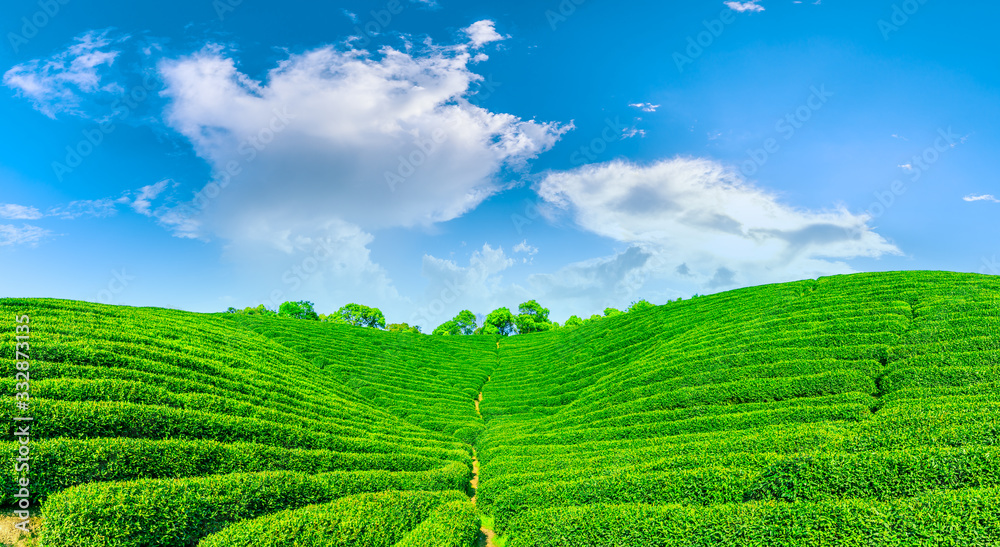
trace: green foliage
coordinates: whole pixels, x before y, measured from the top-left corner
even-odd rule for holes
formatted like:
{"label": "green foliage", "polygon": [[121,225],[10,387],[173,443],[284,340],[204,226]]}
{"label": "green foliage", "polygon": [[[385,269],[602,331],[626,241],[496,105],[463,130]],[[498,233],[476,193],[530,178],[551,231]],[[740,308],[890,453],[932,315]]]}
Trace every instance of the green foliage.
{"label": "green foliage", "polygon": [[498,335],[505,336],[516,334],[517,330],[516,322],[515,318],[508,308],[502,307],[491,312],[484,321],[483,326],[476,330],[476,334]]}
{"label": "green foliage", "polygon": [[604,317],[612,317],[624,313],[617,309],[612,307],[609,307],[604,309]]}
{"label": "green foliage", "polygon": [[319,320],[319,315],[315,312],[313,303],[308,301],[286,301],[280,305],[277,315],[280,317],[284,317],[296,319],[311,320]]}
{"label": "green foliage", "polygon": [[470,335],[475,333],[477,329],[477,324],[476,317],[470,310],[463,310],[454,318],[438,326],[433,332],[434,335]]}
{"label": "green foliage", "polygon": [[151,545],[191,545],[233,523],[282,510],[331,501],[349,495],[387,490],[461,490],[469,478],[468,467],[454,462],[438,470],[417,473],[375,471],[337,472],[312,475],[288,472],[219,475],[179,479],[148,479],[126,482],[92,483],[67,489],[50,497],[46,504],[46,523],[40,538],[41,544],[74,547],[102,545],[125,547]]}
{"label": "green foliage", "polygon": [[655,306],[644,299],[632,302],[629,307],[626,311],[626,313],[630,313],[635,311],[639,311],[648,309],[655,308]]}
{"label": "green foliage", "polygon": [[255,307],[247,307],[241,310],[239,310],[233,307],[228,308],[227,313],[234,314],[239,314],[253,316],[277,316],[278,313],[265,307],[263,303]]}
{"label": "green foliage", "polygon": [[549,309],[543,307],[534,300],[530,300],[519,305],[518,314],[514,319],[516,327],[518,333],[523,334],[546,331],[552,329],[553,325],[549,318]]}
{"label": "green foliage", "polygon": [[403,492],[389,491],[345,497],[327,504],[288,510],[235,524],[199,542],[199,547],[281,547],[292,545],[303,547],[338,546],[393,547],[410,531],[418,527],[440,504],[467,500],[465,494],[456,491],[444,492]]}
{"label": "green foliage", "polygon": [[415,334],[421,334],[421,329],[419,325],[413,326],[412,327],[406,323],[394,323],[388,325],[386,329],[390,332],[408,333]]}
{"label": "green foliage", "polygon": [[[340,313],[310,321],[277,321],[262,307],[218,315],[40,299],[0,299],[0,419],[14,426],[20,385],[14,316],[31,314],[31,503],[44,505],[43,545],[123,547],[145,545],[383,545],[397,547],[469,547],[478,527],[477,507],[510,547],[637,545],[991,545],[1000,543],[1000,278],[937,271],[840,276],[743,289],[657,306],[635,302],[617,320],[569,318],[565,326],[521,337],[414,336],[405,323],[386,330],[353,328]],[[547,319],[547,310],[529,301],[514,315],[498,309],[480,330],[496,334],[532,331],[521,315]],[[0,450],[9,455],[0,479],[8,508],[18,501],[17,438],[11,434]],[[473,448],[480,462],[476,507],[468,501]],[[461,313],[447,331],[467,332],[475,323]],[[346,313],[352,324],[364,320],[363,306]]]}
{"label": "green foliage", "polygon": [[338,310],[337,314],[345,323],[357,326],[370,327],[385,329],[385,318],[382,312],[378,308],[374,308],[354,303],[350,303],[342,307]]}

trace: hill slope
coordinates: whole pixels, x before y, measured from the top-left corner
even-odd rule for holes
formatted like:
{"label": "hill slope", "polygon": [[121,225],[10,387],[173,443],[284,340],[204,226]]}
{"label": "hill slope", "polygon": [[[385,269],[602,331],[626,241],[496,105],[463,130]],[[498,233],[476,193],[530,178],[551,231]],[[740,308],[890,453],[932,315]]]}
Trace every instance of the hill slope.
{"label": "hill slope", "polygon": [[[493,518],[508,547],[642,545],[987,545],[1000,541],[1000,466],[997,455],[1000,343],[1000,278],[965,274],[909,272],[852,275],[737,290],[614,317],[580,327],[496,340],[491,337],[430,337],[299,321],[113,307],[56,300],[0,300],[5,377],[0,383],[8,395],[15,393],[14,315],[31,315],[32,497],[44,505],[43,545],[328,545],[470,546],[478,523],[468,490],[474,444],[481,464],[476,508]],[[17,491],[12,463],[5,465],[5,504],[12,505]],[[3,409],[9,424],[22,413],[9,396]],[[472,403],[482,391],[481,419]]]}

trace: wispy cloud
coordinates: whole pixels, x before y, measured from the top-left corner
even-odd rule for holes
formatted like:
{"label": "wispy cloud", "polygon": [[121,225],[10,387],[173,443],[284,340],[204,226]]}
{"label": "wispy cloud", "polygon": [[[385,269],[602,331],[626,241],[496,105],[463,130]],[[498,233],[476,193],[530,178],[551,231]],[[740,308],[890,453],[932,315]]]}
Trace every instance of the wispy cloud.
{"label": "wispy cloud", "polygon": [[19,228],[13,225],[4,225],[0,224],[0,246],[25,245],[33,246],[52,233],[50,231],[36,226],[25,224]]}
{"label": "wispy cloud", "polygon": [[167,187],[170,182],[169,180],[163,180],[154,184],[145,186],[139,189],[138,194],[129,204],[135,212],[148,216],[152,215],[151,207],[152,205],[152,200],[156,199]]}
{"label": "wispy cloud", "polygon": [[997,198],[990,194],[976,195],[971,194],[964,197],[963,198],[964,201],[968,202],[985,201],[997,203],[1000,203],[1000,202]]}
{"label": "wispy cloud", "polygon": [[730,1],[724,2],[724,5],[737,12],[761,12],[765,10],[765,8],[757,3],[760,0],[751,0],[746,2]]}
{"label": "wispy cloud", "polygon": [[38,59],[15,65],[3,75],[3,84],[15,90],[17,94],[31,101],[36,110],[51,118],[62,112],[81,114],[79,107],[84,95],[103,92],[120,94],[123,90],[117,82],[107,82],[106,73],[114,63],[120,52],[112,47],[128,37],[117,40],[109,39],[107,31],[99,32],[91,31],[75,38],[74,43],[64,50],[45,60]]}
{"label": "wispy cloud", "polygon": [[48,211],[48,215],[66,220],[75,220],[81,218],[103,218],[114,216],[117,212],[117,203],[124,203],[124,198],[115,199],[105,198],[106,199],[84,200],[79,200],[73,201],[64,206],[52,208]]}
{"label": "wispy cloud", "polygon": [[44,215],[39,210],[33,207],[14,204],[0,204],[0,218],[6,219],[31,220],[40,218]]}
{"label": "wispy cloud", "polygon": [[656,104],[656,105],[647,102],[645,103],[630,103],[629,106],[632,107],[637,108],[645,112],[655,112],[661,105]]}

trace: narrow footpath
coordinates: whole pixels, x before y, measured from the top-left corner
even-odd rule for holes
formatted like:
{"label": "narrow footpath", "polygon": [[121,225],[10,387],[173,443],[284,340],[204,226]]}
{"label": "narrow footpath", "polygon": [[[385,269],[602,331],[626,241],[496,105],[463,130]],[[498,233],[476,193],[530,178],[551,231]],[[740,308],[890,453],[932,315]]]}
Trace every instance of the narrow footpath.
{"label": "narrow footpath", "polygon": [[[476,547],[496,547],[496,533],[485,525],[481,527],[479,537],[477,538]],[[474,505],[476,502],[476,497],[475,492],[477,491],[479,482],[479,471],[480,465],[475,447],[473,447],[473,474],[470,485],[474,494],[471,500]],[[478,416],[483,419],[480,409],[480,404],[483,399],[483,395],[481,391],[474,401],[475,410]],[[487,382],[490,380],[488,376]]]}

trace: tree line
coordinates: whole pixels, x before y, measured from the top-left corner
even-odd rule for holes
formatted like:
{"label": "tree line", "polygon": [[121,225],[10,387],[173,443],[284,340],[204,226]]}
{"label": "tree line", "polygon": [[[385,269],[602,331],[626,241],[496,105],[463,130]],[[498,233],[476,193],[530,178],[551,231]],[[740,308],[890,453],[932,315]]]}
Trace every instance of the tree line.
{"label": "tree line", "polygon": [[[506,307],[495,309],[484,318],[482,325],[478,325],[476,315],[469,310],[462,310],[453,318],[443,323],[432,331],[432,335],[497,335],[506,336],[576,327],[605,318],[654,307],[649,301],[644,299],[633,302],[625,311],[610,307],[605,309],[603,315],[594,314],[585,320],[573,314],[562,325],[549,319],[550,310],[544,307],[535,300],[530,300],[519,305],[516,314]],[[317,313],[312,302],[302,300],[283,302],[276,311],[262,305],[240,309],[229,307],[226,313],[256,316],[268,316],[344,324],[381,329],[396,332],[422,333],[420,325],[411,326],[406,323],[387,323],[384,314],[378,308],[352,303],[343,306],[335,312],[327,315]]]}

